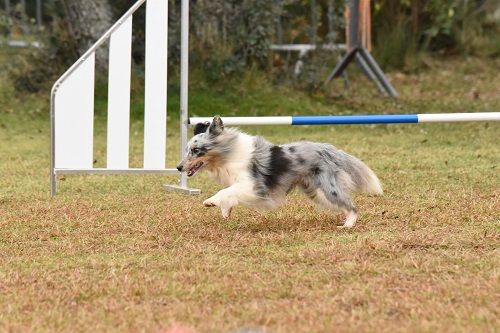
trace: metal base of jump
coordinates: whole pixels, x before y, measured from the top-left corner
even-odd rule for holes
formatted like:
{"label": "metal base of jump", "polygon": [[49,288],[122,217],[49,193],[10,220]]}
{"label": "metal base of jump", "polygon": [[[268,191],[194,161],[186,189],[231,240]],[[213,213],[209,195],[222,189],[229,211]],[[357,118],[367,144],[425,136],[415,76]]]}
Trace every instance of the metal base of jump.
{"label": "metal base of jump", "polygon": [[394,98],[399,97],[398,93],[388,80],[375,60],[365,48],[361,47],[356,47],[347,53],[333,70],[325,82],[325,84],[329,83],[333,79],[342,75],[349,64],[354,60],[356,60],[364,72],[371,80],[375,82],[380,91],[385,92],[390,96]]}
{"label": "metal base of jump", "polygon": [[[431,114],[406,114],[384,115],[357,115],[335,116],[285,116],[263,117],[221,117],[224,124],[229,126],[242,125],[341,125],[364,124],[387,124],[410,123],[443,122],[462,122],[485,121],[500,121],[500,112],[481,112],[477,113],[453,113]],[[209,117],[191,117],[189,123],[191,126],[208,121],[213,119]]]}
{"label": "metal base of jump", "polygon": [[202,194],[200,189],[196,189],[190,188],[184,186],[174,185],[165,184],[164,186],[163,184],[163,189],[168,192],[178,193],[193,196]]}

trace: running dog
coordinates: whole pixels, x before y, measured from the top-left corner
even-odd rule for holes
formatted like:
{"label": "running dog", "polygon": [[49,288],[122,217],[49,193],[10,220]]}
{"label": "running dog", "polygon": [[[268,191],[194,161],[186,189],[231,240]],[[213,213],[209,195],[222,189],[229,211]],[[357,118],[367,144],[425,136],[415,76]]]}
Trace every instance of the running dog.
{"label": "running dog", "polygon": [[286,195],[294,188],[298,188],[304,192],[310,200],[320,207],[329,210],[341,210],[346,217],[343,227],[352,228],[358,219],[358,215],[350,194],[356,191],[382,195],[382,188],[379,180],[373,171],[360,160],[328,144],[309,142],[299,142],[281,145],[275,145],[258,136],[251,136],[233,128],[225,128],[220,116],[216,116],[211,123],[207,122],[197,124],[194,129],[194,135],[188,143],[185,156],[177,167],[180,172],[186,172],[189,178],[201,170],[206,170],[224,188],[203,202],[206,207],[219,206],[224,218],[229,218],[233,207],[239,204],[262,211],[274,209],[283,203]]}

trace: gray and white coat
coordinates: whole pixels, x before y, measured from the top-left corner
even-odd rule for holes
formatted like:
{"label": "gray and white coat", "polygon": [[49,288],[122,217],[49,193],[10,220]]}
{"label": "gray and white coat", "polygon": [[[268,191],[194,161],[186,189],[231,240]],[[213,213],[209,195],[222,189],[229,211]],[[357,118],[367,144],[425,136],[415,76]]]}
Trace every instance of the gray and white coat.
{"label": "gray and white coat", "polygon": [[186,155],[177,168],[192,177],[198,170],[205,170],[224,188],[203,202],[205,206],[218,206],[221,210],[223,217],[228,218],[233,207],[241,204],[262,211],[274,209],[285,201],[285,195],[296,187],[306,194],[308,198],[321,208],[332,211],[340,210],[347,216],[343,227],[352,227],[356,223],[358,215],[352,200],[352,193],[356,191],[382,195],[382,188],[379,180],[372,170],[359,159],[340,150],[329,144],[310,142],[297,142],[277,146],[258,136],[251,136],[233,128],[225,129],[221,118],[216,116],[211,123],[197,124],[193,138],[188,142]]}

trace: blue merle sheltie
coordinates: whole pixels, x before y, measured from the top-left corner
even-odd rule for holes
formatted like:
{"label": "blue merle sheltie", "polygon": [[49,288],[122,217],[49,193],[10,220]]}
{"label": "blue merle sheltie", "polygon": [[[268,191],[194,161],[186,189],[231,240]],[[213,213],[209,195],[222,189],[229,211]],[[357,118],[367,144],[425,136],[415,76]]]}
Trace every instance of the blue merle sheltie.
{"label": "blue merle sheltie", "polygon": [[190,177],[201,170],[205,170],[224,188],[203,202],[206,207],[215,206],[220,207],[223,217],[228,218],[233,207],[239,204],[262,211],[274,209],[285,201],[285,196],[294,188],[300,189],[319,207],[329,210],[341,210],[346,217],[343,227],[351,227],[355,225],[358,215],[351,198],[352,192],[359,191],[375,194],[382,194],[382,188],[379,180],[372,170],[360,160],[340,150],[329,144],[309,142],[299,142],[281,145],[275,145],[258,136],[251,136],[233,128],[225,128],[221,118],[216,115],[211,123],[207,122],[197,124],[194,129],[194,135],[188,144],[185,156],[176,169],[186,173]]}

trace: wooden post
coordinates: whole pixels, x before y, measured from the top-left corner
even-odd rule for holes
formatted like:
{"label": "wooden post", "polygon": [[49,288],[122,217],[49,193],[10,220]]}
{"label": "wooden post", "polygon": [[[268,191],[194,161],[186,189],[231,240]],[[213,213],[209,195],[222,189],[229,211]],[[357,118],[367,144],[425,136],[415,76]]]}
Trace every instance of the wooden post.
{"label": "wooden post", "polygon": [[372,47],[371,38],[371,7],[370,0],[351,0],[350,5],[346,7],[345,17],[346,19],[346,39],[349,50],[361,46],[371,51]]}
{"label": "wooden post", "polygon": [[360,0],[360,6],[359,10],[360,16],[360,26],[361,46],[365,48],[371,52],[372,48],[371,35],[371,13],[370,0]]}

